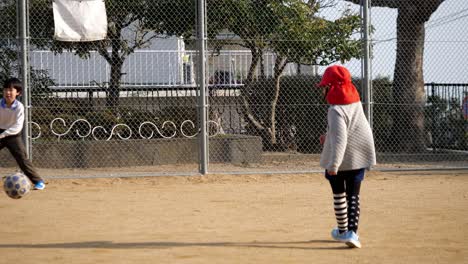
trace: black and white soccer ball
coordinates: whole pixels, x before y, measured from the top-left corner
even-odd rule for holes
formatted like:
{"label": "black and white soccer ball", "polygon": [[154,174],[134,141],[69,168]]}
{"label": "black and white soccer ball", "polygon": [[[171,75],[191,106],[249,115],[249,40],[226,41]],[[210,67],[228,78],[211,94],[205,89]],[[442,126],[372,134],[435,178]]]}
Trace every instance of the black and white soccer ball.
{"label": "black and white soccer ball", "polygon": [[15,199],[19,199],[23,197],[28,194],[31,190],[32,186],[32,184],[27,176],[22,173],[18,172],[11,175],[6,176],[4,179],[4,190],[9,197]]}

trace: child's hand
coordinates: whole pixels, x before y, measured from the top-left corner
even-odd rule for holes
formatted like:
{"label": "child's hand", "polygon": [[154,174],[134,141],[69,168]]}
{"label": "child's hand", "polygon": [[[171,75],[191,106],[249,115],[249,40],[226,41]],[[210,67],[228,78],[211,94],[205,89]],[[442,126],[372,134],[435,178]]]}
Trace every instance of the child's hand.
{"label": "child's hand", "polygon": [[321,146],[322,145],[325,143],[326,138],[326,134],[322,134],[319,138]]}
{"label": "child's hand", "polygon": [[332,176],[338,175],[337,174],[337,172],[335,171],[327,171],[328,174]]}

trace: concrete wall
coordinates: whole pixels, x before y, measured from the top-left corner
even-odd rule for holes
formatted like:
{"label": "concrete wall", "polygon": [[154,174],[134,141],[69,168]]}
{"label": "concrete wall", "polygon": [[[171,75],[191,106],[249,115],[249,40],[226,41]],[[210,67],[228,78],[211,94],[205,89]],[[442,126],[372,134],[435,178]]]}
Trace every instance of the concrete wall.
{"label": "concrete wall", "polygon": [[[148,166],[152,165],[197,163],[199,154],[198,139],[177,138],[179,139],[124,140],[108,141],[84,141],[38,142],[33,144],[33,164],[40,168],[82,168],[105,167]],[[262,146],[261,137],[232,135],[223,135],[216,137],[210,138],[209,144],[210,152],[210,162],[217,163],[256,163],[261,162]],[[5,149],[0,151],[1,167],[10,167],[15,166],[15,162],[8,151]]]}

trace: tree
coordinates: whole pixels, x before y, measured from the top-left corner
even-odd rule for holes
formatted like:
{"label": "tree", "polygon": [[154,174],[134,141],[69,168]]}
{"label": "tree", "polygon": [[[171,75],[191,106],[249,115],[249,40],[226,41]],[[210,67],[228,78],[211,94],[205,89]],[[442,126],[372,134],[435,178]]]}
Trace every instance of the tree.
{"label": "tree", "polygon": [[[358,56],[358,41],[351,38],[359,26],[356,15],[345,13],[342,18],[335,21],[328,21],[317,16],[318,9],[331,5],[332,0],[207,0],[207,20],[208,36],[216,49],[228,44],[237,44],[249,49],[252,54],[252,61],[249,68],[247,80],[241,95],[248,121],[257,129],[269,135],[272,144],[276,144],[276,107],[280,90],[279,82],[284,68],[288,63],[315,64],[325,65],[338,61],[345,61]],[[194,38],[196,31],[196,0],[106,0],[107,13],[109,25],[107,38],[103,41],[91,42],[57,42],[52,40],[53,32],[52,0],[30,0],[30,24],[32,41],[35,46],[51,48],[55,52],[70,50],[83,57],[88,56],[90,51],[95,50],[110,64],[111,69],[107,100],[107,106],[114,107],[118,105],[120,81],[123,74],[122,67],[126,58],[137,49],[143,47],[153,39],[162,35],[169,36],[181,36],[188,40]],[[270,100],[270,116],[268,120],[260,118],[252,110],[248,97],[255,72],[260,63],[260,75],[264,75],[262,59],[265,51],[274,52],[276,56],[274,96]],[[215,38],[222,29],[234,33],[236,40],[220,40]],[[14,27],[15,18],[11,17],[10,26]],[[9,0],[4,0],[12,3],[16,2]]]}
{"label": "tree", "polygon": [[[53,41],[51,49],[58,52],[65,50],[72,50],[82,57],[88,57],[90,51],[95,50],[107,61],[111,68],[107,93],[106,105],[111,109],[119,105],[119,94],[121,83],[121,78],[125,73],[121,70],[126,59],[138,49],[143,48],[150,44],[151,40],[160,37],[155,32],[154,28],[151,28],[147,22],[147,18],[152,14],[147,13],[153,1],[137,0],[105,0],[108,23],[108,28],[106,40],[92,42],[63,42]],[[35,17],[32,13],[30,17]],[[44,18],[44,16],[39,17]]]}
{"label": "tree", "polygon": [[[3,25],[0,31],[0,35],[2,36],[2,40],[0,40],[0,64],[0,80],[4,80],[13,76],[19,76],[20,71],[18,46],[16,40],[17,29],[16,25],[11,23],[16,23],[16,1],[6,0],[2,0],[0,3],[0,24]],[[30,68],[30,80],[31,94],[36,97],[39,96],[47,96],[48,94],[47,87],[54,85],[53,81],[46,70]],[[14,5],[15,9],[10,8]]]}
{"label": "tree", "polygon": [[[250,50],[252,57],[244,87],[241,94],[245,115],[249,123],[263,133],[268,135],[271,144],[276,144],[276,109],[280,91],[279,82],[285,66],[289,63],[297,63],[313,65],[326,65],[338,61],[346,61],[359,56],[360,52],[360,41],[351,39],[352,34],[356,33],[360,26],[359,17],[346,11],[341,18],[335,21],[328,21],[315,15],[320,9],[333,6],[334,0],[207,0],[207,34],[212,48],[216,51],[227,45],[239,45]],[[196,36],[196,0],[180,0],[178,1],[158,1],[152,6],[154,15],[148,18],[148,24],[153,24],[152,28],[158,28],[168,35],[183,36],[185,40],[189,40]],[[263,53],[269,51],[276,53],[275,70],[275,77],[274,95],[267,104],[271,105],[268,118],[264,119],[250,107],[255,103],[248,100],[255,74],[259,65],[261,78],[265,77],[263,62]],[[216,36],[224,30],[234,34],[231,39],[220,39]],[[182,14],[176,15],[172,14],[174,10],[183,10]]]}
{"label": "tree", "polygon": [[320,4],[316,1],[312,1],[306,2],[292,0],[285,4],[277,6],[277,13],[283,14],[279,29],[274,35],[271,44],[272,49],[276,55],[273,79],[275,84],[273,97],[271,101],[271,114],[270,127],[271,143],[276,145],[276,139],[275,114],[280,92],[280,79],[285,67],[289,63],[295,63],[309,65],[328,65],[338,61],[345,62],[360,56],[361,52],[361,42],[352,38],[353,34],[358,32],[360,28],[360,20],[358,16],[346,13],[340,18],[332,22],[313,15],[320,9]]}
{"label": "tree", "polygon": [[[425,98],[423,72],[423,58],[425,31],[425,24],[431,16],[445,0],[408,0],[404,1],[394,0],[373,0],[369,1],[372,6],[393,8],[398,10],[397,25],[397,45],[393,87],[393,97],[396,108],[392,113],[392,120],[393,124],[392,129],[395,145],[395,150],[403,152],[417,152],[425,150],[424,118],[424,108]],[[356,4],[360,4],[364,1],[358,0],[344,0]]]}
{"label": "tree", "polygon": [[[18,76],[20,72],[20,66],[18,62],[18,51],[16,50],[16,46],[0,42],[0,53],[3,56],[0,56],[0,79],[2,81],[14,76]],[[53,81],[48,74],[47,70],[38,69],[34,69],[31,65],[30,70],[30,81],[31,95],[34,97],[41,97],[49,95],[48,87],[54,85]]]}
{"label": "tree", "polygon": [[[329,21],[317,16],[317,11],[333,1],[313,0],[309,1],[297,0],[282,1],[278,0],[225,0],[222,4],[224,8],[223,20],[227,30],[235,34],[239,39],[233,39],[229,44],[234,43],[247,48],[251,51],[252,59],[241,95],[243,103],[245,115],[250,124],[263,134],[268,136],[270,142],[273,146],[277,143],[276,136],[276,110],[280,92],[280,80],[285,67],[289,63],[295,63],[313,65],[326,65],[339,61],[346,61],[360,56],[360,41],[352,39],[352,35],[357,32],[360,27],[359,17],[346,11],[341,18],[335,21]],[[260,63],[260,82],[264,76],[262,58],[265,51],[270,51],[275,54],[274,81],[273,93],[267,104],[270,106],[269,113],[269,119],[265,120],[259,114],[252,110],[252,105],[256,103],[249,100],[249,95],[253,86],[254,75]],[[219,40],[220,46],[226,43]],[[216,4],[221,4],[219,0]]]}
{"label": "tree", "polygon": [[468,138],[465,130],[466,122],[463,116],[462,109],[460,106],[460,98],[446,98],[436,95],[432,95],[427,98],[428,103],[425,109],[425,122],[426,128],[431,137],[429,143],[435,151],[437,148],[467,150],[468,148]]}
{"label": "tree", "polygon": [[[97,51],[107,62],[111,68],[107,93],[107,106],[111,108],[118,106],[121,77],[125,74],[122,70],[123,65],[128,56],[137,50],[145,47],[150,44],[153,39],[165,37],[162,33],[171,30],[172,25],[167,23],[160,23],[151,18],[155,14],[151,12],[161,12],[154,7],[158,4],[166,4],[171,2],[163,0],[158,1],[144,0],[105,0],[108,23],[108,33],[106,39],[101,41],[85,42],[62,42],[53,40],[54,30],[52,0],[30,0],[29,5],[29,26],[32,45],[39,48],[48,48],[55,52],[60,53],[66,50],[72,51],[83,58],[87,58],[91,51]],[[14,38],[16,33],[10,29],[16,29],[16,1],[8,0],[2,0],[2,25],[4,32]],[[175,8],[179,2],[192,2],[192,0],[184,1],[175,1],[171,14],[164,14],[166,19],[181,19],[186,11]],[[188,22],[183,22],[181,26],[186,26]],[[169,27],[167,31],[163,26]]]}

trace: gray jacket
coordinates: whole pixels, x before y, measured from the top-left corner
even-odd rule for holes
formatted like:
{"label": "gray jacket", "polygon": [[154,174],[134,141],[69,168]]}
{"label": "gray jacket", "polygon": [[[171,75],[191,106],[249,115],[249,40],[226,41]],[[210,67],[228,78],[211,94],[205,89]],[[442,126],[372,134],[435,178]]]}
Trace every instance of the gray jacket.
{"label": "gray jacket", "polygon": [[320,166],[330,171],[342,171],[369,168],[376,164],[376,159],[373,136],[370,126],[364,114],[361,102],[358,102],[346,105],[331,105],[328,110],[328,122],[327,133],[320,161]]}

